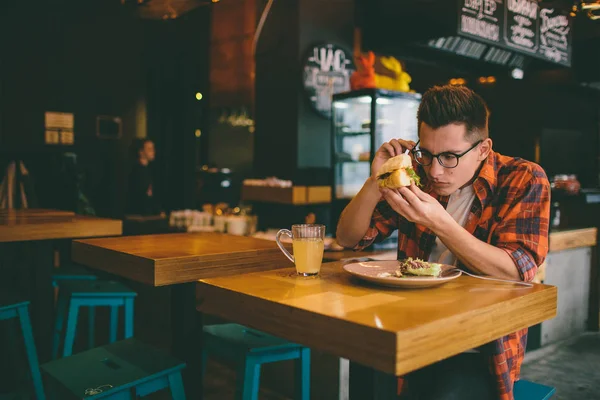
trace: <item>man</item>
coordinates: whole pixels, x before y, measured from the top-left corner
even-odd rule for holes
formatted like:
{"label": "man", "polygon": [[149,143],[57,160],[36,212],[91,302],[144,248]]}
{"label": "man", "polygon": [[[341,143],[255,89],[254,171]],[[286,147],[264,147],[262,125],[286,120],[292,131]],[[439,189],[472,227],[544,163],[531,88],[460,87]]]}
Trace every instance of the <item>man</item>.
{"label": "man", "polygon": [[[395,139],[378,148],[371,167],[372,175],[342,213],[337,230],[337,240],[341,245],[358,250],[387,237],[397,228],[399,235],[398,258],[417,257],[434,262],[456,264],[472,273],[507,279],[531,281],[547,255],[550,202],[550,187],[547,177],[540,166],[522,159],[504,156],[494,152],[488,130],[489,111],[483,99],[466,87],[444,86],[432,88],[424,94],[418,113],[419,143]],[[490,399],[513,400],[513,381],[518,380],[528,332],[524,329],[491,343],[412,373],[406,377],[402,392],[407,398],[430,399]],[[377,187],[376,174],[384,162],[391,157],[404,153],[408,148],[411,152],[415,167],[422,179],[423,191],[414,185],[394,190]]]}
{"label": "man", "polygon": [[135,159],[130,173],[129,180],[128,200],[127,213],[135,215],[157,215],[161,213],[161,210],[150,164],[155,160],[155,150],[154,143],[149,139],[136,139],[133,145],[133,151]]}

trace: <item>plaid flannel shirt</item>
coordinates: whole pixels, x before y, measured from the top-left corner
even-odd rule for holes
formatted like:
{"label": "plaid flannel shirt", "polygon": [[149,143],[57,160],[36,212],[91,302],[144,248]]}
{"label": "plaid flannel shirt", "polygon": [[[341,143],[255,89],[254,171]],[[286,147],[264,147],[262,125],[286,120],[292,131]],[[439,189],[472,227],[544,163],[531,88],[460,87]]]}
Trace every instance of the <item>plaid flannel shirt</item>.
{"label": "plaid flannel shirt", "polygon": [[[487,158],[473,184],[476,195],[464,228],[478,239],[502,249],[510,256],[524,281],[534,280],[538,266],[542,264],[548,252],[548,240],[550,205],[550,185],[545,173],[540,166],[522,159],[504,156],[492,151]],[[389,236],[394,230],[398,228],[398,259],[417,257],[427,260],[437,236],[431,230],[408,221],[394,211],[386,202],[382,200],[377,206],[371,221],[370,227],[355,249],[360,250]],[[527,329],[523,329],[480,347],[479,351],[489,359],[490,370],[497,382],[498,399],[503,400],[513,400],[513,384],[518,379],[527,341]],[[435,195],[425,182],[424,191],[436,198],[445,208],[450,197]],[[458,262],[461,268],[468,270],[466,266]]]}

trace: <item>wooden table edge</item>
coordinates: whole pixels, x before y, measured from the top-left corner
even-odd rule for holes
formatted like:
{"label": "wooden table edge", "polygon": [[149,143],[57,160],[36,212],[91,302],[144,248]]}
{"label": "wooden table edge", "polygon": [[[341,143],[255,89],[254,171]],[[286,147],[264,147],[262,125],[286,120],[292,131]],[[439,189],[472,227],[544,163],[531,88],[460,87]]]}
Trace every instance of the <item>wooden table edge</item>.
{"label": "wooden table edge", "polygon": [[[553,318],[557,316],[557,302],[558,290],[556,286],[539,284],[535,286],[544,286],[545,289],[503,302],[502,306],[495,304],[464,314],[450,316],[446,318],[440,319],[421,327],[429,329],[435,332],[445,328],[446,334],[439,338],[441,342],[453,339],[447,335],[448,331],[447,326],[458,327],[450,333],[462,334],[463,330],[459,328],[465,317],[479,321],[475,326],[483,327],[489,318],[487,314],[495,308],[506,309],[507,303],[520,303],[519,308],[524,309],[529,314],[527,321],[521,322],[514,312],[505,312],[504,318],[510,321],[511,325],[501,329],[496,327],[492,330],[469,330],[469,341],[454,351],[446,353],[444,358],[450,357],[486,344],[503,337]],[[425,354],[425,358],[414,349],[414,342],[403,341],[403,336],[407,336],[409,330],[397,333],[397,346],[395,371],[385,371],[400,376],[441,360],[430,352]],[[533,311],[532,306],[539,303],[542,307],[545,303],[549,308],[541,313]],[[421,357],[421,361],[415,365],[416,357]],[[410,360],[411,366],[407,366],[407,360]]]}
{"label": "wooden table edge", "polygon": [[[12,229],[12,235],[6,238],[6,241],[4,236],[0,242],[4,243],[15,242],[50,240],[73,239],[86,239],[112,237],[118,237],[122,235],[123,231],[122,220],[106,219],[85,221],[81,219],[69,223],[75,226],[83,224],[101,224],[106,225],[101,229],[94,229],[92,233],[87,232],[83,234],[75,234],[70,226],[68,230],[61,230],[64,226],[64,221],[60,221],[44,224],[45,230],[54,230],[59,231],[49,235],[43,231],[27,232],[27,235],[19,234],[15,234],[12,226],[0,226],[0,229]],[[105,226],[110,224],[110,228]],[[27,230],[32,229],[28,227]]]}
{"label": "wooden table edge", "polygon": [[[154,263],[152,259],[139,256],[130,255],[116,250],[98,247],[92,244],[87,243],[83,240],[73,240],[71,248],[71,257],[74,262],[85,266],[91,269],[107,272],[114,275],[153,286],[157,286],[155,282],[156,273]],[[142,269],[150,268],[152,273],[138,272]],[[128,262],[123,263],[123,258],[130,259]],[[95,253],[100,251],[103,252],[101,256]],[[145,278],[149,275],[153,277],[150,279]]]}
{"label": "wooden table edge", "polygon": [[[335,346],[338,335],[323,335],[318,339],[309,332],[309,337],[315,337],[307,342],[305,332],[320,331],[319,323],[328,323],[330,332],[348,333],[343,327],[351,323],[342,319],[330,316],[319,315],[295,306],[273,302],[269,300],[243,293],[236,292],[199,280],[197,287],[198,298],[197,310],[279,336],[320,350],[339,357],[345,358],[387,373],[400,376],[441,359],[430,355],[424,357],[425,363],[421,362],[413,363],[410,368],[400,355],[406,349],[410,349],[414,343],[402,343],[402,337],[409,331],[397,332],[378,330],[370,326],[363,326],[358,329],[354,328],[353,333],[359,332],[354,339],[358,342],[365,339],[367,332],[370,338],[374,338],[375,348],[380,347],[381,351],[376,361],[372,360],[372,352],[367,356],[361,355],[359,349],[351,355],[352,349],[346,354],[341,354]],[[530,306],[533,295],[539,301],[552,299],[551,311],[525,322],[496,331],[491,335],[485,335],[454,351],[445,351],[445,358],[484,344],[524,328],[532,326],[542,321],[556,316],[557,308],[557,287],[545,285],[536,285],[548,287],[544,290],[508,301],[521,302],[523,307]],[[437,329],[453,320],[471,318],[474,313],[485,319],[487,310],[500,306],[495,304],[479,310],[442,319],[428,324],[427,328],[431,327]],[[293,327],[293,318],[289,315],[304,313],[311,318],[303,319],[311,321],[312,325],[303,324],[292,330],[282,329],[282,324],[273,323],[275,318],[278,322],[288,317]],[[228,291],[228,304],[216,300],[219,296],[211,295]],[[266,304],[269,308],[269,314],[259,312]],[[390,345],[397,350],[393,353],[388,352]],[[456,332],[465,332],[461,328]],[[333,330],[331,324],[335,324]]]}

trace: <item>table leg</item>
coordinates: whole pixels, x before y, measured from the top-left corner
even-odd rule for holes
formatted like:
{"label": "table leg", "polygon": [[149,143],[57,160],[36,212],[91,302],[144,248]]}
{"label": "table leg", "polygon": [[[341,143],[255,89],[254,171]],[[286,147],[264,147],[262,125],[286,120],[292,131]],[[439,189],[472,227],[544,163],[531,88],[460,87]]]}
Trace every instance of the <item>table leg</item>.
{"label": "table leg", "polygon": [[30,290],[31,298],[32,325],[38,354],[39,362],[43,363],[50,360],[51,354],[51,343],[53,335],[54,299],[53,288],[51,282],[53,263],[53,249],[51,241],[37,241],[25,243],[31,252],[32,261],[30,266],[34,269],[30,272],[32,277]]}
{"label": "table leg", "polygon": [[397,393],[398,383],[398,379],[396,376],[381,372],[364,366],[350,361],[350,387],[349,400],[369,399],[378,400],[396,400],[398,397]]}
{"label": "table leg", "polygon": [[171,306],[172,348],[173,355],[181,360],[186,362],[187,366],[183,371],[183,379],[187,397],[190,399],[201,399],[203,386],[201,376],[201,346],[202,316],[196,310],[196,283],[187,283],[183,284],[175,285],[171,288]]}

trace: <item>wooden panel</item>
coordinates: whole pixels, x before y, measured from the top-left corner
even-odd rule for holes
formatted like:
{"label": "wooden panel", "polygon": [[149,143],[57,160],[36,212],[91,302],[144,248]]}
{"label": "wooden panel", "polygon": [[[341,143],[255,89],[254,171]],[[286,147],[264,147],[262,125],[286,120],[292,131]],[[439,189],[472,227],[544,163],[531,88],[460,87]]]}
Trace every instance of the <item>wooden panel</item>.
{"label": "wooden panel", "polygon": [[306,204],[307,188],[303,186],[296,186],[285,188],[280,187],[258,186],[253,186],[243,185],[242,190],[241,199],[247,201],[255,201],[275,203],[286,204],[296,204],[294,205]]}
{"label": "wooden panel", "polygon": [[291,265],[273,241],[215,233],[183,233],[177,234],[134,236],[74,241],[72,245],[72,259],[76,262],[87,266],[150,285],[159,286],[190,282],[203,278],[232,275],[287,267]]}
{"label": "wooden panel", "polygon": [[331,186],[308,186],[306,203],[310,204],[331,203]]}
{"label": "wooden panel", "polygon": [[551,252],[555,252],[573,248],[584,247],[591,247],[596,245],[597,237],[597,228],[588,228],[584,229],[580,229],[563,231],[551,232],[549,240],[549,249]]}
{"label": "wooden panel", "polygon": [[122,222],[118,220],[75,215],[72,213],[55,210],[15,210],[14,212],[0,213],[0,242],[9,242],[41,240],[113,236],[122,234]]}
{"label": "wooden panel", "polygon": [[242,200],[286,204],[302,205],[311,204],[322,204],[331,202],[331,186],[295,186],[287,188],[264,186],[255,186],[243,185],[241,196]]}
{"label": "wooden panel", "polygon": [[489,342],[504,335],[554,317],[557,305],[557,291],[555,287],[539,285],[529,288],[518,287],[508,284],[463,277],[437,288],[418,290],[393,290],[364,284],[352,278],[341,269],[341,262],[323,264],[321,278],[309,279],[297,277],[292,269],[201,280],[198,286],[198,309],[203,312],[238,322],[337,356],[344,357],[385,372],[401,375],[448,357]]}
{"label": "wooden panel", "polygon": [[252,107],[254,103],[254,89],[255,67],[254,56],[252,50],[252,44],[257,22],[256,9],[256,0],[228,0],[214,4],[212,11],[210,69],[211,107],[237,107],[244,105]]}

